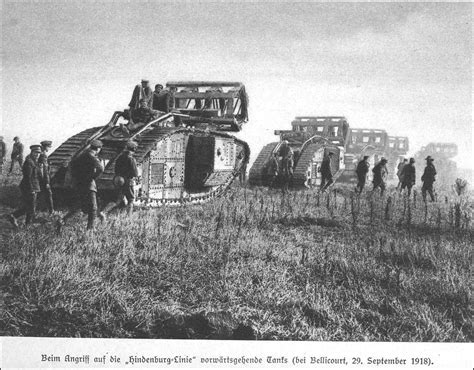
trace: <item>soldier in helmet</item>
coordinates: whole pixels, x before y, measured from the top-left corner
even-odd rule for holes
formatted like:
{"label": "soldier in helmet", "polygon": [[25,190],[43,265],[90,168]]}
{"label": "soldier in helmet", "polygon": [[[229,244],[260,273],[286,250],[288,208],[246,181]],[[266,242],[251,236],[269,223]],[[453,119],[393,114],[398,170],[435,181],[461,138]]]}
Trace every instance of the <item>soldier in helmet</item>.
{"label": "soldier in helmet", "polygon": [[320,170],[321,174],[321,182],[320,187],[321,191],[325,191],[332,183],[333,185],[333,178],[331,164],[331,160],[334,156],[334,152],[330,151],[323,159]]}
{"label": "soldier in helmet", "polygon": [[373,191],[380,187],[381,191],[382,196],[386,188],[386,181],[388,174],[388,170],[386,166],[387,162],[388,162],[386,158],[382,157],[380,161],[376,164],[372,170],[373,174]]}
{"label": "soldier in helmet", "polygon": [[423,201],[426,202],[426,193],[428,192],[433,203],[435,201],[435,197],[433,191],[433,183],[435,182],[436,170],[433,164],[434,159],[430,156],[429,156],[425,159],[427,163],[427,164],[424,170],[424,172],[421,178],[422,182],[423,182],[422,189],[421,188],[422,192]]}
{"label": "soldier in helmet", "polygon": [[[66,215],[62,219],[58,220],[57,228],[58,234],[67,220],[73,216],[81,210],[88,215],[87,230],[93,229],[98,210],[97,201],[97,188],[95,180],[101,175],[104,169],[98,155],[103,145],[100,140],[93,140],[90,144],[90,148],[71,162],[71,172],[76,192],[76,200]],[[99,218],[104,220],[104,215],[99,212]]]}
{"label": "soldier in helmet", "polygon": [[116,202],[110,203],[104,208],[103,213],[105,214],[121,204],[124,198],[127,200],[127,206],[128,214],[131,215],[133,208],[133,203],[135,198],[134,189],[134,181],[138,176],[138,172],[135,158],[133,156],[138,146],[136,142],[129,141],[121,154],[120,154],[115,163],[115,173],[114,184],[118,190],[118,194]]}
{"label": "soldier in helmet", "polygon": [[27,157],[22,167],[23,177],[20,183],[20,188],[22,197],[23,205],[7,217],[14,227],[18,229],[18,220],[16,219],[26,214],[25,225],[29,225],[35,219],[36,213],[37,195],[40,190],[40,180],[42,176],[41,171],[41,166],[38,161],[41,151],[41,145],[33,145],[30,147],[31,153]]}
{"label": "soldier in helmet", "polygon": [[11,162],[10,169],[9,173],[11,174],[13,171],[15,162],[19,162],[18,163],[21,169],[23,165],[23,155],[24,147],[20,140],[21,139],[17,136],[14,137],[14,142],[11,154]]}
{"label": "soldier in helmet", "polygon": [[49,166],[48,159],[48,153],[52,146],[52,141],[45,140],[40,143],[41,145],[42,152],[39,157],[39,162],[42,167],[42,177],[40,182],[41,192],[45,197],[49,213],[51,214],[54,212],[54,208],[52,192],[50,184]]}
{"label": "soldier in helmet", "polygon": [[7,151],[3,136],[0,136],[0,174],[2,174],[3,166],[5,164],[6,158],[6,153]]}
{"label": "soldier in helmet", "polygon": [[368,161],[369,157],[370,156],[364,156],[362,160],[358,163],[356,170],[358,181],[356,188],[356,192],[357,192],[361,193],[365,185],[367,177],[367,172],[368,174],[370,165]]}
{"label": "soldier in helmet", "polygon": [[414,158],[410,158],[409,163],[405,165],[404,166],[402,170],[401,175],[400,177],[402,182],[400,190],[401,193],[406,187],[408,190],[408,196],[410,196],[412,187],[415,185],[416,181],[416,171],[414,163],[415,163],[415,159]]}

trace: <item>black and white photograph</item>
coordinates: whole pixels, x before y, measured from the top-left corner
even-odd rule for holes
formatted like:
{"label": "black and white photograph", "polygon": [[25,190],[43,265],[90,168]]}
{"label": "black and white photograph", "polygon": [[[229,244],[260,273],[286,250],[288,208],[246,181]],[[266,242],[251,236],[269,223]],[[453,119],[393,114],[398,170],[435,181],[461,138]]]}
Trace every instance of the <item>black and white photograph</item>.
{"label": "black and white photograph", "polygon": [[[130,340],[154,339],[156,343],[207,343],[215,349],[235,342],[256,348],[257,343],[351,343],[437,343],[467,345],[474,341],[472,287],[474,190],[472,96],[472,2],[183,1],[32,1],[2,0],[2,42],[0,148],[0,209],[1,293],[0,333],[6,342],[9,338],[67,338]],[[329,368],[370,365],[442,366],[434,358],[409,358],[378,363],[336,354],[332,357],[270,358],[262,352],[262,366],[325,366]],[[194,362],[183,354],[175,366],[245,367],[253,363],[202,357]],[[121,365],[166,366],[139,354],[122,359]],[[34,358],[38,366],[68,366],[64,355]]]}

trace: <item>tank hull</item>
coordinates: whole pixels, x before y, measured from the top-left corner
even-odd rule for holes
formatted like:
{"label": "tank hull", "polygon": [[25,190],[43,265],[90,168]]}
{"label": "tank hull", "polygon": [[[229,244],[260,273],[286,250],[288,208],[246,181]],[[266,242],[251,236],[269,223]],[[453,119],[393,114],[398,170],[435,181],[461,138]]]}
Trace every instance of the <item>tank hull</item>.
{"label": "tank hull", "polygon": [[[145,207],[157,207],[165,205],[175,205],[206,202],[224,193],[248,162],[250,153],[248,144],[226,133],[192,128],[154,127],[134,139],[139,143],[135,154],[139,175],[135,187],[136,198],[135,205]],[[64,192],[74,192],[69,163],[85,147],[90,136],[100,128],[94,128],[82,132],[72,137],[60,146],[50,157],[52,180],[52,188]],[[114,179],[115,160],[124,148],[126,140],[117,140],[105,134],[99,137],[104,144],[99,156],[104,166],[104,172],[96,181],[99,192],[110,193],[115,192]]]}

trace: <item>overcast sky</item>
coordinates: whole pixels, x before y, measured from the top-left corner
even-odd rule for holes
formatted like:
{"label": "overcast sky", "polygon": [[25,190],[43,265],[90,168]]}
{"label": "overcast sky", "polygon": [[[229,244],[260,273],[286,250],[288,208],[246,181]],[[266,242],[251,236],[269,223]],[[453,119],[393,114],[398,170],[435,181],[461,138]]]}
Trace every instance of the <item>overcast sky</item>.
{"label": "overcast sky", "polygon": [[272,134],[275,129],[289,129],[292,118],[297,115],[344,115],[352,127],[385,129],[392,135],[409,135],[412,152],[431,141],[456,142],[460,150],[458,165],[472,168],[472,3],[316,3],[144,2],[99,1],[93,2],[52,2],[4,1],[2,12],[2,114],[1,131],[10,145],[14,135],[18,135],[29,145],[47,138],[53,139],[55,147],[71,135],[88,127],[106,124],[115,110],[127,108],[133,87],[145,76],[154,84],[174,80],[235,80],[245,83],[250,99],[249,122],[238,135],[250,144],[253,160],[263,145],[278,138]]}

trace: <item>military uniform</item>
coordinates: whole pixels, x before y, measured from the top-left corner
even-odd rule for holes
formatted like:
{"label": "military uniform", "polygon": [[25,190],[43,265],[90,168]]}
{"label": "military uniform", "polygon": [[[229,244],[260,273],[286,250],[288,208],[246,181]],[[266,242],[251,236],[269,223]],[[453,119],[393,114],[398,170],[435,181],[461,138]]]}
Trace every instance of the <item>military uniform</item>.
{"label": "military uniform", "polygon": [[423,182],[422,189],[422,196],[424,201],[426,201],[426,193],[428,192],[432,201],[433,201],[434,203],[435,199],[433,191],[433,183],[435,182],[436,170],[432,162],[432,161],[431,157],[426,157],[428,162],[424,170],[424,172],[421,178],[422,182]]}
{"label": "military uniform", "polygon": [[[14,211],[10,216],[10,221],[17,227],[16,218],[20,217],[26,214],[26,219],[25,224],[28,225],[34,220],[36,215],[37,195],[40,190],[40,183],[42,175],[41,166],[38,161],[33,156],[28,155],[22,167],[23,177],[19,185],[23,203],[22,207]],[[38,153],[41,151],[40,146],[32,146],[32,152],[34,151]]]}
{"label": "military uniform", "polygon": [[[75,190],[77,191],[75,201],[69,212],[64,217],[60,223],[63,224],[71,217],[81,210],[88,215],[87,229],[92,229],[97,215],[98,206],[97,203],[97,188],[95,180],[102,174],[104,169],[97,155],[91,148],[82,154],[71,163],[71,169]],[[102,146],[101,142],[93,141],[90,145],[99,148]]]}
{"label": "military uniform", "polygon": [[154,110],[147,107],[141,107],[133,111],[131,116],[134,123],[147,123],[159,117],[161,113],[155,110]]}
{"label": "military uniform", "polygon": [[375,165],[372,171],[374,175],[373,180],[373,190],[378,189],[376,188],[380,187],[382,196],[386,188],[386,179],[388,175],[388,171],[386,165],[386,161],[382,159],[382,160]]}
{"label": "military uniform", "polygon": [[42,147],[42,152],[39,157],[38,161],[42,167],[42,175],[40,183],[41,192],[39,193],[44,194],[47,205],[48,211],[53,214],[54,210],[53,197],[50,184],[50,180],[49,167],[47,152],[45,149],[46,146],[51,146],[52,142],[50,141],[44,141],[41,143]]}
{"label": "military uniform", "polygon": [[132,94],[132,96],[131,100],[129,104],[130,109],[132,112],[137,109],[139,108],[139,104],[140,100],[144,99],[147,103],[147,106],[150,107],[152,101],[153,93],[152,89],[148,86],[144,87],[141,85],[136,85]]}
{"label": "military uniform", "polygon": [[321,176],[321,180],[320,189],[323,191],[329,187],[333,182],[333,178],[331,164],[331,155],[327,155],[323,160],[321,164],[321,170],[320,168]]}
{"label": "military uniform", "polygon": [[293,174],[293,157],[294,153],[290,146],[287,144],[281,146],[279,150],[279,154],[282,158],[281,163],[281,169],[279,173],[283,182],[283,191],[288,193],[289,183],[291,178]]}
{"label": "military uniform", "polygon": [[358,182],[356,188],[361,193],[365,185],[368,171],[370,166],[366,159],[362,159],[358,164],[356,169],[356,173],[358,180]]}
{"label": "military uniform", "polygon": [[399,180],[397,187],[398,188],[402,185],[403,181],[403,169],[408,163],[405,161],[401,162],[400,162],[397,167],[397,176]]}
{"label": "military uniform", "polygon": [[404,165],[401,175],[402,182],[401,187],[401,191],[405,189],[406,187],[408,190],[408,196],[409,194],[410,196],[412,187],[415,185],[416,179],[416,170],[414,164],[414,162],[410,162],[409,164]]}
{"label": "military uniform", "polygon": [[152,109],[167,113],[171,110],[172,106],[171,101],[172,96],[168,90],[162,90],[159,92],[154,91],[152,101],[152,106],[151,104]]}
{"label": "military uniform", "polygon": [[119,183],[115,182],[117,189],[117,198],[116,202],[108,204],[103,211],[105,213],[110,211],[121,204],[125,196],[128,204],[128,212],[131,213],[133,209],[133,204],[135,197],[133,184],[136,177],[138,177],[138,172],[135,158],[133,157],[133,153],[138,145],[133,142],[128,142],[125,150],[118,157],[115,164],[115,179],[119,178],[119,179],[124,181]]}
{"label": "military uniform", "polygon": [[8,172],[12,173],[13,171],[15,162],[19,162],[18,163],[21,169],[23,166],[23,154],[24,148],[23,144],[19,141],[13,144],[13,146],[11,156],[11,162],[10,171]]}

